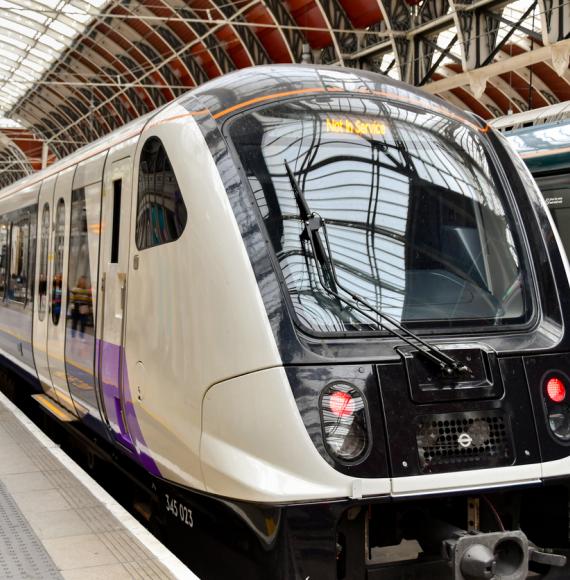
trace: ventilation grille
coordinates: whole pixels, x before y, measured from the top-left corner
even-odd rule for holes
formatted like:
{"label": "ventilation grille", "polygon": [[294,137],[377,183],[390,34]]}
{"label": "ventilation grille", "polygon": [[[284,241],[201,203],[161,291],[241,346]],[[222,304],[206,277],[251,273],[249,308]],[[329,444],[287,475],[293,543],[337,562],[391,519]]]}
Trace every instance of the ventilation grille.
{"label": "ventilation grille", "polygon": [[462,413],[432,415],[419,418],[416,438],[419,457],[420,469],[425,473],[452,471],[509,465],[513,463],[512,440],[510,424],[503,414],[486,412],[484,413],[470,412]]}

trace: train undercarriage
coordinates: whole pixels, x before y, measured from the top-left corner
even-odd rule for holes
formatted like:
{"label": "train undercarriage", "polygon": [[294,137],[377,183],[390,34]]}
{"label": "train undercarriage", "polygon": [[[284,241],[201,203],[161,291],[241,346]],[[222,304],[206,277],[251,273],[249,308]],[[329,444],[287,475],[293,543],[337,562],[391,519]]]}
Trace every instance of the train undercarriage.
{"label": "train undercarriage", "polygon": [[525,578],[566,579],[570,577],[569,506],[569,481],[558,482],[537,487],[517,488],[447,496],[366,501],[339,501],[281,506],[239,503],[167,487],[161,493],[192,512],[193,526],[189,528],[182,515],[163,510],[161,527],[187,556],[187,561],[197,573],[209,578],[246,578],[250,579],[355,580],[520,580]]}

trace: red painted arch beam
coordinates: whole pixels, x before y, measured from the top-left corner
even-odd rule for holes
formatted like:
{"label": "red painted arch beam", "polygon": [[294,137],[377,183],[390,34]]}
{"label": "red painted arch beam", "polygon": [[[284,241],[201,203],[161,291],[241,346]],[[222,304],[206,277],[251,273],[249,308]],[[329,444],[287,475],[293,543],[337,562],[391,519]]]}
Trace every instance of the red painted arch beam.
{"label": "red painted arch beam", "polygon": [[[285,39],[277,27],[274,28],[262,27],[260,28],[254,28],[254,32],[264,47],[271,60],[276,63],[289,63],[293,61]],[[266,6],[260,3],[255,6],[244,15],[248,22],[255,23],[275,25],[275,22]]]}
{"label": "red painted arch beam", "polygon": [[343,8],[354,27],[364,29],[384,19],[380,9],[378,2],[367,0],[340,0]]}
{"label": "red painted arch beam", "polygon": [[[230,24],[218,28],[214,33],[214,36],[226,52],[236,68],[245,68],[256,64],[239,36]],[[192,8],[198,16],[203,16],[206,25],[208,21],[207,15],[209,14],[213,20],[225,20],[226,16],[220,11],[214,3],[209,0],[197,0],[192,3]]]}
{"label": "red painted arch beam", "polygon": [[297,24],[301,27],[307,27],[318,28],[322,30],[304,30],[303,33],[312,48],[317,49],[322,49],[331,45],[333,41],[326,22],[319,7],[314,0],[285,0],[291,14]]}

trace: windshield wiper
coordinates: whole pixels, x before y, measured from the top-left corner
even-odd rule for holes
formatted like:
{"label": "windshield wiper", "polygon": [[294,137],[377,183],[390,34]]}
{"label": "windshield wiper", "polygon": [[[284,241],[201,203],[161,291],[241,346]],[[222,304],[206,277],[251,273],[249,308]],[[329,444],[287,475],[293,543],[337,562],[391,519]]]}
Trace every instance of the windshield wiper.
{"label": "windshield wiper", "polygon": [[[357,312],[372,321],[415,349],[438,366],[443,373],[449,376],[457,374],[470,374],[471,370],[463,363],[456,360],[436,347],[430,344],[404,326],[391,316],[375,308],[366,300],[345,287],[338,279],[334,260],[329,241],[325,222],[319,215],[311,211],[300,187],[287,161],[285,161],[285,166],[304,227],[300,240],[308,242],[315,258],[321,266],[316,268],[320,283],[325,291]],[[321,228],[325,234],[326,252],[320,233]],[[338,288],[349,295],[350,300],[338,293]],[[375,316],[362,309],[359,304],[377,315]]]}
{"label": "windshield wiper", "polygon": [[[332,262],[328,260],[319,230],[322,225],[322,219],[316,214],[311,212],[303,193],[287,161],[285,161],[285,166],[299,211],[301,219],[305,225],[300,239],[307,241],[310,245],[315,257],[324,270],[327,284],[321,284],[328,293],[328,288],[332,289],[333,293],[337,291],[337,286]],[[319,271],[319,277],[322,275]]]}

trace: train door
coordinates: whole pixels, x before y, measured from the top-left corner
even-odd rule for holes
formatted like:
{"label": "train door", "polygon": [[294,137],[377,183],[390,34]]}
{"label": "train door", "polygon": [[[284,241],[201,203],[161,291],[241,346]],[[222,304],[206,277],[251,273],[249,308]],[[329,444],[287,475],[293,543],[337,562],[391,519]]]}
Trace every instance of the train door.
{"label": "train door", "polygon": [[67,381],[65,363],[65,333],[67,313],[68,283],[68,265],[69,231],[72,186],[75,166],[59,174],[56,180],[52,204],[52,228],[49,275],[47,279],[47,298],[48,306],[46,319],[47,333],[47,356],[52,385],[56,392],[59,403],[69,411],[76,415],[76,411],[70,396]]}
{"label": "train door", "polygon": [[49,314],[49,284],[51,268],[50,252],[53,215],[52,208],[56,177],[52,177],[44,181],[41,185],[38,204],[37,233],[36,264],[33,315],[33,349],[35,365],[41,385],[45,393],[57,399],[52,385],[47,356],[47,333]]}
{"label": "train door", "polygon": [[105,165],[101,213],[101,241],[99,261],[99,270],[100,288],[98,316],[98,370],[100,390],[103,397],[108,423],[118,440],[128,448],[132,448],[132,442],[127,422],[127,411],[125,407],[125,391],[128,387],[124,362],[124,343],[125,305],[129,246],[132,162],[130,157],[122,157],[120,152],[110,152]]}
{"label": "train door", "polygon": [[76,409],[83,420],[89,423],[91,428],[108,432],[103,423],[105,416],[96,376],[96,358],[97,348],[95,323],[99,300],[98,291],[98,276],[101,218],[101,206],[104,168],[107,152],[105,151],[84,161],[77,166],[73,182],[70,207],[68,277],[68,299],[66,325],[65,358],[68,385]]}

